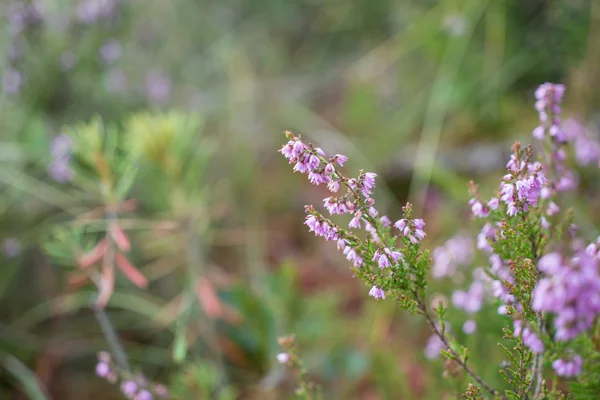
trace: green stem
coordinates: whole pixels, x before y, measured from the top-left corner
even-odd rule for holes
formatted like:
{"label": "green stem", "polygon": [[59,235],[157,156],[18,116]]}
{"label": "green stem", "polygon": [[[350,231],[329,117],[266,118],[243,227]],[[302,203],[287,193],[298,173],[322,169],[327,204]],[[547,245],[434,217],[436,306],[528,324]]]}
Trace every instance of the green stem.
{"label": "green stem", "polygon": [[94,315],[99,324],[108,344],[111,352],[118,366],[123,370],[129,372],[130,370],[126,354],[121,344],[117,334],[104,310],[93,306],[95,303],[95,295],[92,298],[92,308],[94,311]]}

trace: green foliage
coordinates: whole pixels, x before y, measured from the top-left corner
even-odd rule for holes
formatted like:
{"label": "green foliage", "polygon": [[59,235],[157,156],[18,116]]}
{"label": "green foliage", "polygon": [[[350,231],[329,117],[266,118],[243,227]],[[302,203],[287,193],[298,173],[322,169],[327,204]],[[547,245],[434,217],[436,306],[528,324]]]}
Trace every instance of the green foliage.
{"label": "green foliage", "polygon": [[238,398],[238,394],[234,387],[227,385],[224,386],[219,383],[219,376],[215,367],[207,363],[199,362],[193,362],[185,365],[182,371],[175,375],[171,383],[169,393],[171,398],[176,400],[197,399],[206,399],[210,398],[220,400],[233,400]]}

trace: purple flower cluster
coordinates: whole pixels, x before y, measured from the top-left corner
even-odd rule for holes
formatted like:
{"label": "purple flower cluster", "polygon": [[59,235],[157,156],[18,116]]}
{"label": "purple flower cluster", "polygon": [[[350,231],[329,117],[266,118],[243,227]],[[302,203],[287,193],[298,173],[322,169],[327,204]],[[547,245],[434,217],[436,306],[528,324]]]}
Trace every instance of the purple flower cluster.
{"label": "purple flower cluster", "polygon": [[463,324],[462,329],[465,334],[470,335],[474,333],[477,329],[477,325],[475,321],[473,320],[468,320]]}
{"label": "purple flower cluster", "polygon": [[[477,248],[482,251],[490,254],[494,252],[493,251],[492,244],[497,240],[498,236],[498,231],[492,224],[488,222],[482,228],[480,232],[477,237]],[[500,225],[498,223],[496,226]]]}
{"label": "purple flower cluster", "polygon": [[536,102],[535,107],[539,114],[540,124],[533,132],[533,136],[539,140],[543,140],[548,134],[559,142],[565,142],[567,138],[564,132],[561,128],[561,118],[560,120],[561,109],[560,105],[565,91],[565,86],[560,84],[545,83],[539,86],[535,92]]}
{"label": "purple flower cluster", "polygon": [[596,244],[591,244],[585,252],[581,252],[571,259],[567,259],[557,252],[550,253],[541,258],[537,266],[540,271],[544,273],[544,277],[538,283],[533,292],[532,308],[537,311],[552,312],[556,314],[554,321],[556,330],[555,339],[559,341],[571,340],[581,333],[587,331],[600,313],[600,275],[598,271],[599,258]]}
{"label": "purple flower cluster", "polygon": [[[122,393],[126,398],[134,400],[152,400],[156,398],[167,399],[169,395],[166,387],[160,384],[150,385],[147,379],[142,375],[138,375],[134,377],[129,376],[130,374],[126,373],[127,377],[121,379],[120,388]],[[98,352],[98,362],[96,366],[96,375],[105,379],[113,385],[117,382],[122,374],[120,370],[113,364],[111,356],[106,352]]]}
{"label": "purple flower cluster", "polygon": [[[548,152],[542,162],[532,162],[533,152],[531,146],[524,149],[517,143],[513,149],[513,154],[506,166],[508,170],[501,183],[499,198],[494,197],[487,203],[481,201],[473,184],[471,190],[474,196],[469,203],[473,215],[478,218],[489,218],[492,210],[497,209],[500,201],[509,216],[535,212],[543,230],[548,231],[561,209],[553,200],[553,196],[558,192],[574,189],[577,185],[577,174],[566,167],[567,147],[568,142],[573,142],[578,162],[583,165],[598,162],[600,158],[600,143],[588,138],[584,129],[572,120],[562,126],[560,105],[565,90],[564,86],[546,83],[537,89],[536,94],[540,124],[532,133],[537,139],[546,141]],[[590,329],[600,314],[600,271],[599,241],[584,248],[580,246],[574,249],[575,256],[568,258],[556,252],[544,255],[536,265],[541,274],[532,293],[531,309],[542,314],[553,313],[554,339],[558,341],[567,341]],[[526,305],[518,303],[513,292],[516,282],[513,262],[494,253],[495,243],[503,239],[501,226],[507,221],[499,222],[496,216],[486,222],[477,238],[477,248],[489,254],[490,266],[487,271],[492,277],[490,286],[485,280],[475,279],[468,291],[456,291],[451,298],[454,306],[469,313],[477,312],[481,306],[481,299],[489,286],[492,295],[501,301],[499,314],[506,314],[510,305],[516,310],[513,322],[514,332],[533,353],[540,354],[545,348],[539,332],[521,316],[526,312]],[[560,376],[573,376],[581,373],[582,363],[580,356],[556,360],[552,365]],[[433,252],[435,274],[437,264],[444,265],[436,259],[443,260],[443,250],[437,250]],[[575,225],[568,231],[572,238],[577,229]],[[471,330],[470,324],[463,326],[463,331]]]}
{"label": "purple flower cluster", "polygon": [[[376,185],[376,173],[360,171],[359,176],[355,178],[344,177],[338,169],[349,159],[345,155],[338,154],[328,157],[323,150],[303,142],[291,132],[287,131],[285,136],[290,140],[278,151],[294,166],[293,171],[308,175],[308,180],[314,185],[325,185],[332,193],[338,193],[342,185],[347,189],[344,194],[325,198],[323,203],[330,215],[353,215],[347,227],[352,230],[363,230],[367,235],[366,242],[372,242],[372,246],[365,246],[352,231],[343,229],[329,219],[316,212],[313,206],[305,206],[307,215],[304,222],[315,235],[323,237],[327,241],[336,241],[338,249],[356,269],[367,265],[377,267],[375,277],[381,277],[384,271],[391,268],[400,268],[403,263],[403,254],[397,249],[381,239],[382,234],[389,234],[392,223],[388,217],[379,213],[371,196]],[[421,219],[402,218],[392,225],[415,246],[427,235],[424,231],[425,222]],[[368,294],[376,299],[386,299],[385,290],[374,281]]]}
{"label": "purple flower cluster", "polygon": [[434,334],[429,337],[427,344],[425,348],[425,357],[429,359],[434,359],[438,357],[441,351],[445,349],[445,345],[438,335]]}
{"label": "purple flower cluster", "polygon": [[521,158],[519,153],[516,150],[507,165],[507,167],[511,173],[505,175],[501,184],[501,195],[500,200],[507,205],[507,215],[514,216],[521,212],[526,212],[528,208],[536,206],[544,187],[548,183],[540,162],[531,163]]}
{"label": "purple flower cluster", "polygon": [[2,88],[5,93],[10,94],[18,94],[22,84],[23,78],[21,73],[16,69],[8,67],[3,73],[2,76]]}
{"label": "purple flower cluster", "polygon": [[485,294],[485,290],[484,283],[480,281],[474,281],[471,285],[468,291],[458,290],[453,293],[452,298],[452,303],[456,308],[461,309],[470,314],[478,312],[481,308],[483,300]]}
{"label": "purple flower cluster", "polygon": [[575,354],[570,357],[566,359],[558,359],[553,362],[552,366],[558,376],[569,377],[580,375],[582,371],[583,361],[579,355]]}
{"label": "purple flower cluster", "polygon": [[572,118],[565,120],[563,128],[571,142],[572,140],[575,153],[576,162],[581,165],[588,165],[594,163],[600,166],[600,142],[598,139],[591,137],[587,129],[578,121]]}
{"label": "purple flower cluster", "polygon": [[408,237],[411,243],[416,244],[422,240],[426,235],[423,229],[425,225],[424,219],[414,219],[412,220],[402,219],[397,221],[393,226],[400,230],[404,237]]}
{"label": "purple flower cluster", "polygon": [[108,19],[112,17],[116,10],[118,0],[82,0],[77,7],[77,15],[80,21],[84,23],[94,23],[103,19]]}
{"label": "purple flower cluster", "polygon": [[112,64],[118,60],[121,56],[121,52],[122,52],[120,43],[114,39],[105,43],[99,50],[99,54],[104,63],[108,64]]}
{"label": "purple flower cluster", "polygon": [[432,253],[432,274],[435,279],[453,275],[457,270],[459,266],[463,266],[470,265],[473,259],[474,255],[473,240],[469,237],[465,235],[457,235],[448,240],[444,245],[434,249]]}
{"label": "purple flower cluster", "polygon": [[521,336],[523,342],[533,353],[538,354],[543,353],[545,347],[543,343],[540,339],[538,335],[530,328],[524,325],[522,321],[517,319],[518,320],[514,320],[513,325],[514,330],[513,333],[515,337]]}
{"label": "purple flower cluster", "polygon": [[29,26],[36,25],[43,21],[44,17],[44,13],[43,2],[38,0],[36,1],[13,1],[8,8],[9,26],[9,30],[12,35],[18,35]]}
{"label": "purple flower cluster", "polygon": [[383,290],[375,286],[373,286],[369,292],[369,296],[371,296],[378,300],[379,299],[386,299],[385,294]]}
{"label": "purple flower cluster", "polygon": [[155,104],[162,104],[167,102],[171,99],[172,84],[170,78],[162,72],[158,70],[152,70],[145,76],[145,93],[149,101]]}
{"label": "purple flower cluster", "polygon": [[[426,345],[424,352],[426,358],[431,360],[437,358],[441,353],[441,351],[446,349],[446,345],[444,343],[438,335],[434,333],[429,338]],[[451,328],[447,323],[444,328],[445,328],[445,332],[450,333],[452,332]],[[435,324],[437,330],[441,331],[441,327],[440,323],[436,321]]]}
{"label": "purple flower cluster", "polygon": [[48,168],[48,174],[56,181],[62,183],[70,181],[73,177],[74,172],[70,165],[71,157],[72,138],[65,134],[60,134],[53,139],[50,146],[51,162]]}
{"label": "purple flower cluster", "polygon": [[533,135],[536,139],[545,140],[549,137],[550,147],[549,156],[544,165],[545,170],[548,171],[549,180],[544,197],[548,197],[551,193],[551,189],[559,192],[572,190],[576,188],[578,184],[578,177],[574,171],[566,167],[565,163],[566,159],[565,145],[574,139],[575,132],[570,132],[562,126],[561,117],[561,109],[560,104],[565,91],[565,85],[546,83],[537,88],[535,95],[537,100],[536,105],[540,119],[540,125],[533,131]]}
{"label": "purple flower cluster", "polygon": [[478,198],[472,198],[469,202],[473,215],[478,218],[484,218],[488,216],[491,210],[496,210],[499,205],[499,201],[497,197],[492,197],[486,204],[482,203]]}

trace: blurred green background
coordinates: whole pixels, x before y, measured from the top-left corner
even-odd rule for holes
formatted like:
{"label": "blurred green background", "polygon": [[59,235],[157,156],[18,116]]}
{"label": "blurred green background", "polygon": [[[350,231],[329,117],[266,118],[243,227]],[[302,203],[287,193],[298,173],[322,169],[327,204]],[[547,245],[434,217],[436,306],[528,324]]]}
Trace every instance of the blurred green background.
{"label": "blurred green background", "polygon": [[[312,187],[275,151],[286,141],[281,131],[290,129],[329,152],[349,155],[351,175],[362,168],[378,173],[378,207],[396,220],[408,198],[427,222],[427,244],[433,247],[471,226],[466,181],[474,178],[488,194],[495,189],[514,140],[527,143],[536,124],[533,91],[546,80],[568,85],[564,110],[598,135],[600,95],[600,2],[593,0],[168,0],[4,0],[0,6],[3,24],[0,39],[0,243],[0,399],[118,399],[120,390],[94,375],[97,351],[108,347],[89,305],[95,287],[73,283],[77,267],[74,249],[87,250],[102,233],[103,185],[91,174],[69,182],[57,182],[50,148],[53,138],[64,132],[93,129],[80,124],[99,116],[104,122],[103,134],[115,138],[117,158],[137,148],[146,159],[129,165],[126,157],[109,165],[131,207],[119,218],[133,245],[129,258],[151,282],[140,290],[119,274],[107,311],[133,365],[154,381],[166,383],[175,399],[291,399],[295,380],[276,362],[277,337],[294,332],[311,378],[322,387],[325,399],[450,399],[466,388],[465,380],[444,378],[442,361],[428,361],[422,352],[430,335],[422,320],[398,312],[394,303],[366,299],[368,288],[354,279],[334,245],[314,238],[302,224],[304,204],[320,206],[326,190]],[[502,385],[497,371],[502,360],[496,348],[502,325],[487,322],[496,312],[492,304],[477,315],[479,335],[468,337],[459,333],[466,316],[450,312],[458,338],[471,347],[473,363],[491,383]],[[583,186],[574,198],[576,219],[585,233],[596,236],[600,213],[598,171],[580,170]],[[431,293],[438,298],[466,285],[458,279],[432,284]],[[195,120],[182,123],[188,113]]]}

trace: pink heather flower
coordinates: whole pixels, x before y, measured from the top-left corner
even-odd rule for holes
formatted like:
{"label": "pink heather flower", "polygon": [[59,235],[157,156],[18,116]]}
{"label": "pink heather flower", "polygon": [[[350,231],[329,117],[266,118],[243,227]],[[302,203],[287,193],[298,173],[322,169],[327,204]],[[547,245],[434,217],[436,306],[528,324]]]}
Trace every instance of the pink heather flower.
{"label": "pink heather flower", "polygon": [[71,158],[71,151],[72,141],[71,137],[65,134],[60,134],[53,139],[50,145],[50,151],[52,159],[48,169],[48,173],[52,179],[60,183],[68,182],[72,180],[74,172],[70,164]]}
{"label": "pink heather flower", "polygon": [[374,207],[369,207],[368,212],[370,216],[374,218],[378,216],[379,213],[378,212]]}
{"label": "pink heather flower", "polygon": [[562,266],[562,256],[556,252],[545,254],[538,262],[537,268],[541,271],[545,273],[551,275],[557,275]]}
{"label": "pink heather flower", "polygon": [[154,390],[155,394],[159,396],[160,397],[165,399],[169,397],[168,391],[164,385],[158,384],[159,385],[155,385]]}
{"label": "pink heather flower", "polygon": [[334,157],[335,162],[340,166],[343,167],[343,165],[348,159],[349,158],[344,155],[338,154],[337,153]]}
{"label": "pink heather flower", "polygon": [[21,72],[15,69],[8,67],[2,76],[2,88],[6,94],[17,94],[21,87],[23,79]]}
{"label": "pink heather flower", "polygon": [[492,283],[492,294],[503,302],[507,304],[512,304],[515,300],[513,295],[509,291],[502,281],[498,280],[494,280]]}
{"label": "pink heather flower", "polygon": [[365,174],[364,184],[366,188],[373,189],[375,186],[375,179],[377,176],[377,174],[376,173],[368,172]]}
{"label": "pink heather flower", "polygon": [[110,375],[111,371],[110,367],[108,363],[104,361],[99,361],[96,367],[96,375],[103,378],[107,378]]}
{"label": "pink heather flower", "polygon": [[123,380],[120,386],[121,390],[121,391],[127,398],[132,399],[135,395],[137,391],[138,387],[138,386],[134,381],[130,380]]}
{"label": "pink heather flower", "polygon": [[311,184],[317,186],[328,181],[328,177],[325,175],[321,173],[313,171],[312,171],[308,173],[308,178]]}
{"label": "pink heather flower", "polygon": [[103,61],[107,64],[111,64],[117,61],[121,56],[121,46],[118,41],[113,39],[107,42],[100,48],[99,53]]}
{"label": "pink heather flower", "polygon": [[290,359],[290,357],[288,353],[283,352],[278,354],[277,355],[276,357],[278,362],[282,364],[286,364]]}
{"label": "pink heather flower", "polygon": [[543,126],[538,126],[533,130],[532,135],[535,138],[539,140],[543,140],[545,136],[545,130]]}
{"label": "pink heather flower", "polygon": [[61,183],[65,183],[70,181],[73,179],[74,173],[70,165],[68,160],[60,159],[62,160],[56,160],[51,163],[48,168],[48,173],[51,178],[57,182]]}
{"label": "pink heather flower", "polygon": [[499,278],[503,280],[510,281],[512,278],[512,274],[506,263],[502,259],[499,255],[493,254],[489,257],[490,265],[490,271],[494,274]]}
{"label": "pink heather flower", "polygon": [[535,354],[540,354],[544,352],[544,347],[543,343],[539,338],[532,330],[527,327],[521,330],[523,343]]}
{"label": "pink heather flower", "polygon": [[511,172],[516,173],[522,169],[524,168],[524,161],[522,161],[519,165],[517,161],[516,155],[512,154],[510,158],[510,159],[506,165],[506,168],[510,170]]}
{"label": "pink heather flower", "polygon": [[581,165],[588,165],[593,163],[597,163],[600,158],[600,143],[598,140],[591,138],[586,129],[581,123],[573,119],[567,119],[564,124],[564,130],[568,137],[573,143],[577,163]]}
{"label": "pink heather flower", "polygon": [[70,152],[72,145],[72,138],[68,135],[64,134],[60,134],[53,139],[50,145],[50,153],[53,158],[70,158]]}
{"label": "pink heather flower", "polygon": [[357,228],[357,229],[361,228],[361,224],[360,223],[362,215],[362,214],[359,210],[351,220],[349,224],[349,227],[352,228]]}
{"label": "pink heather flower", "polygon": [[530,331],[528,331],[526,337],[524,333],[524,335],[523,340],[525,345],[535,354],[540,354],[544,352],[544,347],[543,343],[539,338],[537,335]]}
{"label": "pink heather flower", "polygon": [[577,188],[579,183],[579,179],[575,172],[570,170],[566,170],[555,185],[555,189],[560,192],[565,191],[569,191]]}
{"label": "pink heather flower", "polygon": [[477,248],[483,251],[488,253],[492,253],[493,249],[490,244],[490,240],[495,241],[497,232],[494,228],[490,223],[486,223],[483,227],[481,232],[477,235]]}
{"label": "pink heather flower", "polygon": [[379,254],[378,257],[378,262],[379,268],[387,268],[391,266],[391,264],[388,258],[385,254]]}
{"label": "pink heather flower", "polygon": [[511,204],[508,208],[507,210],[507,214],[510,216],[514,216],[518,214],[518,209],[516,205],[515,204]]}
{"label": "pink heather flower", "polygon": [[488,209],[489,207],[491,210],[495,210],[498,208],[499,204],[499,199],[495,197],[491,198],[487,205],[488,205]]}
{"label": "pink heather flower", "polygon": [[583,364],[583,360],[579,355],[575,354],[568,359],[557,359],[551,364],[557,375],[564,377],[571,377],[576,376],[581,374]]}
{"label": "pink heather flower", "polygon": [[404,230],[406,226],[407,220],[405,219],[400,219],[402,220],[398,220],[394,225],[398,230],[403,231],[405,231]]}
{"label": "pink heather flower", "polygon": [[374,241],[379,243],[381,241],[378,234],[377,233],[377,229],[370,224],[369,222],[365,222],[365,229],[371,236]]}
{"label": "pink heather flower", "polygon": [[548,310],[561,310],[566,301],[567,295],[566,287],[561,282],[554,279],[543,278],[538,282],[533,292],[532,308],[537,311]]}
{"label": "pink heather flower", "polygon": [[373,286],[369,292],[369,296],[371,296],[378,300],[381,299],[386,299],[385,294],[383,290],[375,286]]}
{"label": "pink heather flower", "polygon": [[326,240],[338,239],[337,233],[325,220],[321,221],[314,215],[308,215],[305,220],[305,224],[309,227],[309,231],[314,232],[316,236],[320,236],[325,237]]}
{"label": "pink heather flower", "polygon": [[171,96],[172,86],[170,78],[162,72],[157,70],[153,70],[146,75],[145,82],[145,89],[146,95],[149,101],[156,104],[167,102]]}
{"label": "pink heather flower", "polygon": [[460,265],[469,265],[472,261],[474,254],[473,241],[469,236],[457,235],[448,240],[443,246],[438,247],[433,250],[432,255],[433,260],[432,267],[432,274],[435,279],[439,279],[443,277],[452,275]]}
{"label": "pink heather flower", "polygon": [[555,202],[550,202],[546,213],[549,216],[551,216],[559,212],[560,210],[559,206],[554,203]]}
{"label": "pink heather flower", "polygon": [[546,230],[550,229],[551,226],[549,222],[545,217],[541,217],[541,227]]}
{"label": "pink heather flower", "polygon": [[429,339],[426,346],[425,351],[425,357],[429,359],[435,359],[440,355],[441,351],[445,349],[445,345],[442,341],[437,335],[433,334]]}
{"label": "pink heather flower", "polygon": [[423,219],[418,219],[410,220],[402,219],[395,222],[394,226],[401,231],[403,236],[408,237],[411,243],[415,244],[422,240],[426,235],[426,234],[423,230],[425,223]]}
{"label": "pink heather flower", "polygon": [[469,204],[471,207],[472,212],[475,217],[482,218],[487,217],[489,214],[489,209],[485,206],[479,201],[474,198],[469,201]]}
{"label": "pink heather flower", "polygon": [[340,185],[338,180],[330,180],[327,186],[330,191],[334,193],[337,193],[339,189]]}
{"label": "pink heather flower", "polygon": [[134,400],[153,400],[153,396],[152,395],[149,391],[144,389],[137,393],[137,394],[134,398]]}
{"label": "pink heather flower", "polygon": [[567,134],[561,129],[561,121],[560,117],[561,111],[560,105],[566,86],[558,84],[546,83],[537,88],[535,92],[536,101],[535,106],[539,113],[539,117],[541,122],[540,129],[536,129],[533,134],[537,139],[543,139],[542,131],[546,131],[560,143],[565,142],[568,138]]}
{"label": "pink heather flower", "polygon": [[404,258],[403,257],[401,253],[397,251],[393,251],[388,248],[385,248],[384,251],[391,259],[394,263],[396,263],[400,260]]}
{"label": "pink heather flower", "polygon": [[533,292],[532,308],[537,311],[555,312],[554,325],[556,329],[555,339],[559,341],[571,340],[581,333],[590,329],[594,321],[600,314],[600,274],[598,270],[599,259],[585,251],[581,251],[569,260],[556,253],[551,253],[541,258],[538,264],[538,269],[544,273],[545,277],[538,282]]}
{"label": "pink heather flower", "polygon": [[475,321],[473,320],[467,320],[463,325],[462,329],[465,334],[469,335],[473,334],[476,330],[477,329],[477,325]]}
{"label": "pink heather flower", "polygon": [[331,215],[337,214],[341,215],[349,212],[344,202],[338,201],[340,200],[332,197],[327,197],[329,198],[324,199],[324,205]]}
{"label": "pink heather flower", "polygon": [[380,220],[379,219],[381,225],[386,228],[390,227],[392,225],[391,220],[385,215],[381,217]]}
{"label": "pink heather flower", "polygon": [[482,282],[476,282],[473,282],[468,292],[463,291],[459,290],[454,292],[452,297],[452,301],[455,306],[456,307],[465,311],[468,313],[474,313],[478,312],[481,308],[483,300],[484,294],[484,287]]}
{"label": "pink heather flower", "polygon": [[355,249],[349,246],[348,246],[344,248],[343,252],[346,256],[347,260],[353,263],[354,267],[360,267],[365,264],[364,263],[363,259],[359,256]]}
{"label": "pink heather flower", "polygon": [[586,254],[590,255],[591,256],[596,256],[600,255],[598,254],[600,242],[600,237],[598,237],[595,243],[591,243],[587,246],[585,250]]}
{"label": "pink heather flower", "polygon": [[511,184],[506,182],[502,182],[501,185],[501,200],[507,204],[515,201],[514,197],[515,191],[515,187]]}
{"label": "pink heather flower", "polygon": [[351,189],[355,189],[357,187],[357,183],[356,179],[352,178],[348,180],[348,185]]}

